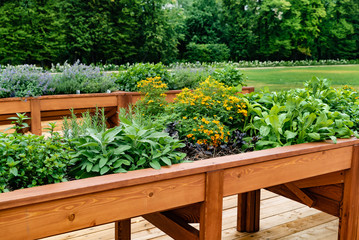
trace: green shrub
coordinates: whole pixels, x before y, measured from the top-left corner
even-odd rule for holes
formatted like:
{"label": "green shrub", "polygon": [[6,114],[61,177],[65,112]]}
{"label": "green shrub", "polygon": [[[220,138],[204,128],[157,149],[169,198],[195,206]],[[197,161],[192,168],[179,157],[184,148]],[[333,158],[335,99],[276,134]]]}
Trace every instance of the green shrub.
{"label": "green shrub", "polygon": [[0,133],[0,192],[4,192],[17,189],[43,185],[53,183],[67,181],[67,171],[70,164],[71,157],[70,154],[71,150],[66,140],[61,137],[56,133],[47,139],[44,136],[15,134],[8,134]]}
{"label": "green shrub", "polygon": [[62,73],[55,75],[55,79],[51,85],[55,89],[55,93],[60,94],[75,94],[78,90],[82,93],[98,93],[105,92],[108,90],[115,90],[115,84],[113,79],[109,76],[102,73],[98,67],[89,66],[82,64],[78,61],[73,65],[65,65]]}
{"label": "green shrub", "polygon": [[164,83],[167,83],[169,76],[168,71],[165,66],[161,63],[154,64],[146,63],[138,63],[128,67],[126,71],[122,71],[118,73],[112,74],[112,76],[115,80],[115,81],[118,86],[119,90],[126,91],[138,91],[137,83],[151,77],[160,77]]}
{"label": "green shrub", "polygon": [[213,72],[211,76],[218,81],[223,83],[228,86],[235,86],[233,87],[241,86],[245,86],[245,81],[246,79],[243,73],[238,69],[231,65],[228,65],[221,69],[217,69]]}
{"label": "green shrub", "polygon": [[213,69],[209,67],[197,67],[199,68],[183,67],[179,66],[171,69],[168,84],[169,89],[179,90],[184,88],[188,88],[192,89],[196,88],[199,84],[201,82],[205,81],[205,79],[213,73]]}
{"label": "green shrub", "polygon": [[204,62],[219,62],[226,61],[229,59],[230,53],[230,49],[224,44],[203,44],[189,43],[186,48],[187,48],[187,52],[185,54],[186,59],[190,62],[197,62],[195,61]]}
{"label": "green shrub", "polygon": [[169,165],[180,162],[186,155],[175,150],[184,146],[180,141],[169,136],[168,133],[158,132],[152,125],[137,123],[134,119],[130,120],[120,115],[121,122],[121,126],[100,132],[90,129],[87,134],[77,139],[76,153],[73,155],[74,159],[72,162],[77,165],[72,170],[72,174],[78,178],[82,178],[110,173],[127,172],[125,171],[147,168],[151,167],[159,170],[164,165]]}

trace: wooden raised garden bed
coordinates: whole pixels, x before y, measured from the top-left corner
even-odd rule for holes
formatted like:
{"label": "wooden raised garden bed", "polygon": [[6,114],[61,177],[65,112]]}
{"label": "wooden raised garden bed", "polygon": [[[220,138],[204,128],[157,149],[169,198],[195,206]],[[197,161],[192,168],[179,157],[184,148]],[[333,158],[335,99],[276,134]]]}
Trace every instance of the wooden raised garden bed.
{"label": "wooden raised garden bed", "polygon": [[[42,121],[50,121],[62,119],[65,116],[69,116],[71,112],[69,109],[73,109],[75,114],[79,114],[86,111],[95,111],[96,107],[105,109],[105,113],[108,121],[109,126],[114,126],[118,124],[117,113],[120,108],[125,108],[129,106],[129,104],[133,104],[142,96],[137,92],[116,92],[112,93],[80,94],[60,95],[44,96],[24,99],[20,98],[10,98],[0,99],[0,125],[7,125],[12,122],[7,118],[12,117],[17,113],[26,113],[31,119],[28,123],[30,127],[30,131],[34,134],[41,135],[42,131],[41,124]],[[167,100],[171,102],[181,90],[172,90],[167,92]],[[254,87],[243,87],[242,92],[245,93],[249,93],[254,91]]]}
{"label": "wooden raised garden bed", "polygon": [[[355,139],[338,140],[338,144],[326,143],[309,143],[216,158],[164,167],[160,170],[148,169],[85,179],[19,190],[0,194],[0,235],[2,240],[35,239],[112,222],[116,222],[116,239],[130,239],[130,218],[141,215],[175,239],[197,239],[216,240],[221,239],[222,207],[222,200],[224,196],[239,194],[238,221],[238,231],[258,231],[259,195],[258,189],[265,188],[329,213],[340,218],[339,238],[351,240],[359,239],[358,231],[359,195],[359,140]],[[200,231],[196,230],[186,223],[200,221]]]}

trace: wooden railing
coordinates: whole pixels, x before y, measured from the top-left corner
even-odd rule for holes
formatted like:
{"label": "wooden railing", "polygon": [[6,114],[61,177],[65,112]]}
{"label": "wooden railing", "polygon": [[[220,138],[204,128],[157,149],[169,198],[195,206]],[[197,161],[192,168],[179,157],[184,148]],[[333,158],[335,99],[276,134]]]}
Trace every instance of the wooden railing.
{"label": "wooden railing", "polygon": [[[76,115],[86,111],[95,111],[96,107],[105,109],[106,116],[109,126],[114,126],[118,124],[118,118],[117,113],[120,108],[125,108],[134,103],[142,96],[137,92],[115,92],[114,93],[80,94],[44,96],[24,99],[20,98],[12,98],[0,99],[0,125],[7,125],[12,122],[7,118],[12,117],[17,113],[27,113],[27,116],[31,118],[28,122],[30,128],[29,130],[34,134],[41,135],[42,131],[41,122],[63,119],[64,116],[68,116],[71,114],[70,109],[72,109]],[[167,91],[167,100],[171,102],[180,91],[180,90]],[[253,87],[243,87],[242,92],[247,93],[255,91]]]}
{"label": "wooden railing", "polygon": [[[342,186],[343,191],[338,205],[329,205],[337,208],[340,221],[340,238],[351,240],[358,239],[359,193],[359,140],[355,139],[338,140],[338,144],[326,143],[310,143],[234,155],[175,165],[158,170],[150,169],[141,170],[37,187],[0,194],[0,235],[2,240],[35,239],[116,221],[116,239],[130,239],[129,230],[129,219],[141,215],[148,219],[175,239],[196,239],[217,240],[221,239],[222,208],[222,197],[240,193],[238,231],[252,231],[241,227],[254,225],[257,206],[242,208],[243,201],[250,205],[256,202],[254,197],[247,194],[262,188],[276,187],[285,184],[294,189],[293,194],[307,203],[311,203],[301,192],[305,187],[325,184]],[[200,231],[185,226],[185,222],[176,218],[176,209],[191,208],[199,214]],[[328,204],[325,200],[307,195],[312,200]]]}

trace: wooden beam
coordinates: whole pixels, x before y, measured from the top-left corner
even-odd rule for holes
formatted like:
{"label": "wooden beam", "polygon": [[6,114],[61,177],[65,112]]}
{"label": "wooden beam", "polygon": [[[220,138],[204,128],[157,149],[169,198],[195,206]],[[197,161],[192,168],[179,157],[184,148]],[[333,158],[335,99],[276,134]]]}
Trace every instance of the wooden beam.
{"label": "wooden beam", "polygon": [[260,190],[256,190],[250,192],[238,194],[237,221],[237,231],[244,232],[255,232],[259,231],[260,208]]}
{"label": "wooden beam", "polygon": [[189,225],[184,221],[182,221],[178,218],[172,219],[162,213],[156,212],[158,213],[153,213],[141,216],[151,223],[157,227],[171,237],[176,240],[184,240],[182,239],[191,240],[198,240],[199,238],[199,234],[198,230]]}
{"label": "wooden beam", "polygon": [[309,178],[303,179],[296,181],[292,182],[299,188],[306,188],[320,186],[336,184],[344,183],[344,171],[337,171],[339,172],[330,173],[322,175]]}
{"label": "wooden beam", "polygon": [[[16,208],[12,208],[0,211],[0,232],[1,240],[13,240],[36,239],[71,231],[126,219],[136,216],[143,215],[154,212],[163,211],[180,206],[184,206],[204,201],[205,178],[203,174],[172,179],[116,189],[106,191],[96,192],[75,197],[34,204]],[[191,193],[184,197],[183,193]]]}
{"label": "wooden beam", "polygon": [[352,156],[352,146],[325,151],[312,153],[265,162],[252,164],[228,169],[225,169],[224,178],[224,196],[228,196],[240,193],[247,192],[267,187],[281,184],[328,173],[335,172],[350,168]]}
{"label": "wooden beam", "polygon": [[201,206],[200,213],[200,240],[216,240],[221,239],[222,227],[222,219],[223,197],[223,170],[206,173],[205,199]]}
{"label": "wooden beam", "polygon": [[358,227],[359,223],[358,221],[359,215],[359,153],[359,145],[354,145],[354,151],[353,151],[351,168],[345,172],[345,177],[343,197],[342,204],[340,211],[340,216],[339,233],[338,238],[342,240],[346,239],[355,240],[359,239]]}
{"label": "wooden beam", "polygon": [[285,183],[284,185],[291,191],[305,204],[310,207],[312,207],[314,203],[314,201],[306,194],[294,184],[292,183]]}
{"label": "wooden beam", "polygon": [[115,223],[115,240],[131,240],[131,219],[123,219],[125,220],[117,221]]}
{"label": "wooden beam", "polygon": [[38,135],[42,135],[41,118],[40,102],[38,99],[34,98],[35,99],[32,99],[30,103],[31,107],[31,124],[30,128],[32,133]]}

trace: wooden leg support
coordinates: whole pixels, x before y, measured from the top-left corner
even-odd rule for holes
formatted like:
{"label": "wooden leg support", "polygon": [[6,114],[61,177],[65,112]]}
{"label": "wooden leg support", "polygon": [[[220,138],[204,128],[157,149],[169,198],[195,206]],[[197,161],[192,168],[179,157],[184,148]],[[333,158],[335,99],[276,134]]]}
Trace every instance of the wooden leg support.
{"label": "wooden leg support", "polygon": [[237,230],[241,232],[254,232],[259,231],[260,199],[260,190],[256,190],[250,192],[238,194],[237,220]]}
{"label": "wooden leg support", "polygon": [[131,219],[126,219],[124,220],[123,220],[115,222],[115,240],[130,240],[131,238]]}
{"label": "wooden leg support", "polygon": [[221,239],[222,227],[222,222],[223,200],[223,170],[220,171],[208,172],[206,178],[206,189],[205,202],[201,205],[200,214],[200,240],[217,240]]}
{"label": "wooden leg support", "polygon": [[351,168],[345,172],[344,190],[343,195],[342,205],[340,211],[340,215],[339,234],[338,239],[343,240],[359,240],[359,222],[358,218],[359,214],[359,145],[354,145],[352,163]]}

